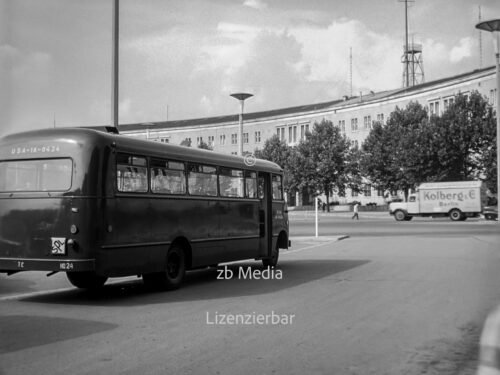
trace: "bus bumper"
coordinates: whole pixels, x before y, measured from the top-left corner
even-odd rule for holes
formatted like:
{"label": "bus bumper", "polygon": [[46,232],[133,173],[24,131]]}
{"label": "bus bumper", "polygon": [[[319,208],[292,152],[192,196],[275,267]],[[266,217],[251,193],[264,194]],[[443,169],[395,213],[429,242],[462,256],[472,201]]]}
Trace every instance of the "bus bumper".
{"label": "bus bumper", "polygon": [[0,258],[0,272],[23,271],[52,271],[59,272],[57,271],[65,272],[69,271],[73,272],[84,271],[91,271],[95,270],[95,259],[48,259],[4,258]]}

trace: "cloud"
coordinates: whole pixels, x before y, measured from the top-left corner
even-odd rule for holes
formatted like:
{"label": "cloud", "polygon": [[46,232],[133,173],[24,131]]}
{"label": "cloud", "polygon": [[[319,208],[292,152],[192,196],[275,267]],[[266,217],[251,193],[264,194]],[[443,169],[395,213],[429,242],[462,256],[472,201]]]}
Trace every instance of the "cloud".
{"label": "cloud", "polygon": [[265,3],[261,0],[245,0],[244,2],[244,6],[259,10],[263,10],[267,8],[267,4]]}
{"label": "cloud", "polygon": [[[311,82],[318,81],[338,82],[346,88],[349,81],[350,59],[350,49],[352,46],[353,66],[353,84],[357,89],[382,90],[395,87],[399,82],[399,75],[395,75],[394,72],[402,69],[400,61],[401,51],[399,42],[388,35],[375,33],[362,23],[356,20],[341,19],[332,21],[326,28],[305,28],[291,29],[290,33],[296,37],[303,47],[303,59],[311,68],[308,78]],[[332,94],[340,96],[349,93],[332,90]]]}
{"label": "cloud", "polygon": [[466,37],[461,39],[458,46],[452,48],[449,54],[449,58],[452,63],[456,63],[460,62],[465,59],[472,56],[472,51],[475,44],[474,39],[470,37]]}

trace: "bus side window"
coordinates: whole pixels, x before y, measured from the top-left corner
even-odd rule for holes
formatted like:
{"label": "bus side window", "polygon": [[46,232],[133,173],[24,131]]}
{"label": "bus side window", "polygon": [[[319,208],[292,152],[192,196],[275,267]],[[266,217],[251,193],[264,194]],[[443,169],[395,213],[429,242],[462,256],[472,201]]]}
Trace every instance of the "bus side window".
{"label": "bus side window", "polygon": [[243,171],[226,168],[219,168],[219,187],[220,195],[226,197],[244,197],[244,176]]}
{"label": "bus side window", "polygon": [[148,192],[147,167],[147,162],[146,158],[132,156],[124,154],[117,154],[117,189],[121,192]]}
{"label": "bus side window", "polygon": [[257,180],[257,176],[256,172],[246,171],[245,172],[245,197],[248,198],[257,198],[258,196]]}
{"label": "bus side window", "polygon": [[153,193],[172,194],[186,194],[186,188],[185,167],[184,163],[180,162],[152,159],[151,164],[150,176],[151,182],[151,190]]}
{"label": "bus side window", "polygon": [[282,179],[280,175],[274,175],[273,173],[272,178],[272,192],[273,200],[283,200]]}
{"label": "bus side window", "polygon": [[190,195],[207,196],[217,196],[217,171],[216,167],[204,165],[192,164],[188,164],[188,190]]}

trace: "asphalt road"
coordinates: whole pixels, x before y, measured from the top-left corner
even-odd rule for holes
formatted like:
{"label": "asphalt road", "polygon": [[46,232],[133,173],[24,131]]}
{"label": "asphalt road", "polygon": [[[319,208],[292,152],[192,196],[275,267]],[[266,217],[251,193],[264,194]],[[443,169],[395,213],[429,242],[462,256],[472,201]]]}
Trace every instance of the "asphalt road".
{"label": "asphalt road", "polygon": [[[346,235],[353,237],[401,236],[416,235],[420,236],[443,237],[461,235],[495,234],[500,232],[500,226],[497,221],[489,221],[482,218],[470,218],[465,221],[454,222],[447,218],[422,218],[416,217],[411,221],[398,222],[386,212],[359,212],[359,220],[351,220],[352,213],[318,213],[318,234],[323,236]],[[310,211],[290,212],[290,232],[295,236],[315,236],[315,213]]]}
{"label": "asphalt road", "polygon": [[[219,272],[201,271],[190,273],[184,287],[175,292],[153,293],[145,291],[140,280],[123,279],[106,286],[100,293],[94,294],[70,288],[61,274],[48,279],[38,274],[20,274],[10,277],[0,276],[0,374],[361,374],[474,374],[477,363],[478,336],[487,313],[500,302],[500,263],[498,223],[476,220],[463,223],[423,222],[398,223],[382,218],[362,217],[358,223],[339,216],[323,218],[325,237],[308,238],[314,225],[310,219],[292,216],[291,227],[295,235],[292,249],[280,256],[281,279],[276,273],[272,279],[246,279],[238,275],[241,270],[263,270],[258,263],[251,261],[228,265],[226,276],[233,272],[233,278],[217,279]],[[402,223],[408,232],[389,235]],[[337,242],[335,235],[348,234],[349,238]]]}

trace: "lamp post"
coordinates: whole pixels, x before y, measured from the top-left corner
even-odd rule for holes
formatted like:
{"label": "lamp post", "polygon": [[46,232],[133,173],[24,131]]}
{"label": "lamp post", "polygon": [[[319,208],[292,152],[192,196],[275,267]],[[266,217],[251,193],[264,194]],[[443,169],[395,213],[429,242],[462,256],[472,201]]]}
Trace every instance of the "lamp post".
{"label": "lamp post", "polygon": [[245,93],[236,93],[229,95],[236,99],[240,101],[240,105],[239,124],[239,155],[243,157],[243,121],[244,101],[247,99],[253,96],[253,94]]}
{"label": "lamp post", "polygon": [[119,0],[113,0],[113,15],[112,38],[112,82],[111,99],[112,103],[111,118],[111,123],[117,130],[118,126],[118,120],[119,112],[118,108],[119,98],[118,100],[119,92],[119,25]]}
{"label": "lamp post", "polygon": [[494,38],[495,49],[496,71],[496,115],[497,125],[496,129],[497,141],[497,205],[500,191],[500,19],[493,19],[495,20],[484,21],[475,25],[477,29],[486,31],[491,32]]}

